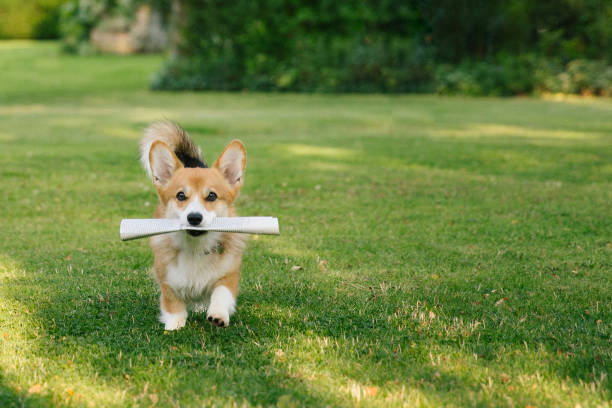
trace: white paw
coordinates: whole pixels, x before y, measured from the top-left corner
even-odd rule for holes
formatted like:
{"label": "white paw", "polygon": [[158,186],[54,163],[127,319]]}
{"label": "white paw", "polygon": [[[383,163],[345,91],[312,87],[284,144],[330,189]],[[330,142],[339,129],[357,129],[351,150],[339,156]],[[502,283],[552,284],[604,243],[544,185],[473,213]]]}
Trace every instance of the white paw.
{"label": "white paw", "polygon": [[207,314],[207,319],[214,325],[220,327],[227,327],[229,324],[229,312],[227,308],[221,307],[210,307]]}
{"label": "white paw", "polygon": [[165,324],[165,330],[177,330],[185,326],[187,316],[187,312],[185,311],[177,313],[169,313],[163,310],[162,309],[160,317],[160,321]]}
{"label": "white paw", "polygon": [[226,287],[221,285],[214,290],[211,296],[210,305],[208,309],[207,318],[213,325],[220,327],[228,327],[230,315],[235,311],[235,300],[230,290]]}

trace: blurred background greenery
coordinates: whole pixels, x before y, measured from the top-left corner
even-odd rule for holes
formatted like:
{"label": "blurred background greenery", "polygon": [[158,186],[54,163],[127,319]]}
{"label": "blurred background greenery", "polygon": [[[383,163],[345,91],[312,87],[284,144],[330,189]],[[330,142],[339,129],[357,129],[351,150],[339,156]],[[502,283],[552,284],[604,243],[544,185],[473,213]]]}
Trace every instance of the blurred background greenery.
{"label": "blurred background greenery", "polygon": [[595,95],[612,95],[612,0],[554,0],[543,2],[524,0],[372,0],[341,2],[332,0],[238,0],[230,2],[219,0],[13,0],[0,0],[0,38],[61,38],[65,51],[78,54],[102,52],[128,53],[143,52],[167,52],[167,61],[151,82],[152,89],[292,91],[313,92],[435,92],[443,94],[488,95],[515,95],[541,93],[565,93]]}
{"label": "blurred background greenery", "polygon": [[60,8],[67,0],[34,0],[30,1],[8,0],[0,0],[0,39],[49,39],[58,38],[59,34],[59,20]]}

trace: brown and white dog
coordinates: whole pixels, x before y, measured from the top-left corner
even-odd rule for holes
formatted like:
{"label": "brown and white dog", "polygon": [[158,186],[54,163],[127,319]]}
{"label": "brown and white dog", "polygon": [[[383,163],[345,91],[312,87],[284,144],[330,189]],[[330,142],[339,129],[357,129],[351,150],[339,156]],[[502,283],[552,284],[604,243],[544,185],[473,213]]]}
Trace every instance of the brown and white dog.
{"label": "brown and white dog", "polygon": [[[154,253],[154,271],[161,290],[160,320],[168,331],[179,329],[186,324],[188,307],[195,312],[206,311],[208,320],[217,327],[227,327],[235,309],[241,263],[246,241],[243,234],[197,231],[182,231],[152,237],[150,242]],[[171,122],[160,122],[152,125],[146,130],[140,145],[141,161],[151,178],[159,196],[159,204],[154,214],[154,218],[177,218],[186,224],[198,226],[209,221],[216,216],[236,216],[233,203],[243,185],[246,160],[246,152],[243,143],[236,139],[228,145],[209,169],[206,164],[199,149],[183,129]]]}

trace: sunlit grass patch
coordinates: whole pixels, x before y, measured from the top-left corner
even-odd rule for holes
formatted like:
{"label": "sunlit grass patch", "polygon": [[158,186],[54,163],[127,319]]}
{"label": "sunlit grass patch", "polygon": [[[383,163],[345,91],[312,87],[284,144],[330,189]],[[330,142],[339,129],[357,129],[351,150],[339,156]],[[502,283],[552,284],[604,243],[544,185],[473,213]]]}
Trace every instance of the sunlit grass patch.
{"label": "sunlit grass patch", "polygon": [[555,128],[547,129],[535,128],[531,128],[520,126],[515,126],[492,124],[474,124],[464,129],[440,129],[433,132],[433,135],[437,135],[449,137],[468,138],[491,137],[499,137],[503,136],[532,139],[536,140],[541,139],[557,139],[586,140],[588,141],[602,139],[605,135],[601,133],[575,131]]}

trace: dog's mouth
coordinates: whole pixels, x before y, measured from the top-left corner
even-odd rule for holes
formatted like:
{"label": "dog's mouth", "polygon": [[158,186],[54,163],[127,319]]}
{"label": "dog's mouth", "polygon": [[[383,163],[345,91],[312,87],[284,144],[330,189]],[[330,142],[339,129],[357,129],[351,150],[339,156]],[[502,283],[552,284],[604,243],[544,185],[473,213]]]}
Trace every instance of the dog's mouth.
{"label": "dog's mouth", "polygon": [[187,233],[192,236],[195,237],[200,236],[207,233],[209,231],[193,230],[187,230]]}

